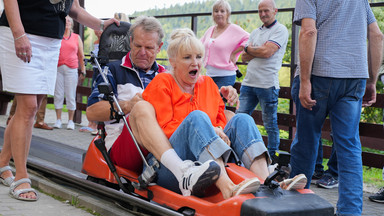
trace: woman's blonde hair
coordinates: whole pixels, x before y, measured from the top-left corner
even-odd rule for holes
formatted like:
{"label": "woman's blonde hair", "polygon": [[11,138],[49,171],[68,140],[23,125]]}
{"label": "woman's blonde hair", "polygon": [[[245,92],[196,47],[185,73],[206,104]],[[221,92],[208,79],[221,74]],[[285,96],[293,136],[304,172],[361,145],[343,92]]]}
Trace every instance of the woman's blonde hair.
{"label": "woman's blonde hair", "polygon": [[175,59],[178,55],[183,54],[189,51],[194,51],[199,52],[203,57],[205,49],[203,45],[199,39],[197,39],[193,31],[187,28],[181,28],[175,30],[171,33],[169,43],[168,41],[168,46],[167,50],[168,58],[173,59]]}
{"label": "woman's blonde hair", "polygon": [[74,22],[72,18],[68,15],[65,17],[69,19],[71,23],[70,32],[73,32],[74,24]]}
{"label": "woman's blonde hair", "polygon": [[213,12],[217,9],[221,8],[221,7],[225,9],[227,11],[228,15],[227,22],[230,23],[231,7],[229,3],[225,0],[217,0],[213,5],[212,14],[213,16]]}

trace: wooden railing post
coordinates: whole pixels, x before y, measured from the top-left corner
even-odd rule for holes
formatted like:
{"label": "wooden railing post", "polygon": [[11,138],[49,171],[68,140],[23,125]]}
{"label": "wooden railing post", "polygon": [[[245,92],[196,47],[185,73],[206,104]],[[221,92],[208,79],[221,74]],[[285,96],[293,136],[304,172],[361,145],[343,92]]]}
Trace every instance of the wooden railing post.
{"label": "wooden railing post", "polygon": [[[299,28],[296,24],[292,23],[291,43],[291,54],[290,73],[291,71],[290,78],[290,87],[292,87],[292,83],[294,78],[295,72],[297,66],[298,58],[298,40]],[[293,100],[291,98],[289,105],[289,113],[295,115],[296,115],[296,111]],[[289,139],[293,139],[293,137],[295,133],[295,128],[291,127],[289,127],[288,131],[289,135]],[[292,19],[293,21],[294,12],[292,12]]]}

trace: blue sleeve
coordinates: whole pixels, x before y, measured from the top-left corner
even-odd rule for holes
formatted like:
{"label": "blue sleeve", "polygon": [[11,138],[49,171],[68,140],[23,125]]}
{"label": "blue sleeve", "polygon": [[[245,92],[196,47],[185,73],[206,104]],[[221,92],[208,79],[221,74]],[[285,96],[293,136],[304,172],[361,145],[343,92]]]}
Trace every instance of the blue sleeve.
{"label": "blue sleeve", "polygon": [[[99,73],[95,78],[93,81],[92,86],[92,91],[90,97],[89,95],[87,106],[91,106],[91,105],[100,101],[101,100],[106,100],[106,98],[104,94],[100,93],[98,89],[98,85],[101,83],[104,83],[104,80],[101,74]],[[109,69],[107,76],[108,81],[111,85],[114,93],[116,96],[117,98],[117,85],[114,77],[112,72]]]}

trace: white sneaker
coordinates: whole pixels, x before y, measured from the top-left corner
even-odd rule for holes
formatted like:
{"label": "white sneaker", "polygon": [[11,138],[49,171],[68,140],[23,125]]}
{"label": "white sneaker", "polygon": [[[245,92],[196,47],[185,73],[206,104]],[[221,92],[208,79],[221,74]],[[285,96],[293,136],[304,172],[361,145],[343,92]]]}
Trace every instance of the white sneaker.
{"label": "white sneaker", "polygon": [[70,130],[74,130],[75,129],[75,125],[73,121],[71,120],[69,120],[67,125],[67,129]]}
{"label": "white sneaker", "polygon": [[179,187],[183,195],[184,196],[188,196],[193,195],[199,197],[204,196],[205,189],[212,185],[219,177],[221,168],[215,161],[211,160],[207,161],[202,164],[199,162],[194,162],[187,160],[181,164],[181,168],[184,172],[182,178],[182,179],[179,183]]}
{"label": "white sneaker", "polygon": [[58,119],[53,126],[55,128],[60,128],[58,129],[62,128],[62,123],[60,119]]}

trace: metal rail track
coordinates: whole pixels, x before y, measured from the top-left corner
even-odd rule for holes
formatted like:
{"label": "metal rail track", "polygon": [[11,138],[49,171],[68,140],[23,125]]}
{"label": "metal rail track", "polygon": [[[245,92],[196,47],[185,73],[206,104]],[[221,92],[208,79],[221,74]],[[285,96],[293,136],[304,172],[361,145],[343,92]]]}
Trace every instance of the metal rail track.
{"label": "metal rail track", "polygon": [[120,206],[129,206],[131,209],[131,213],[133,208],[138,214],[160,215],[171,215],[179,216],[184,215],[175,211],[150,202],[141,198],[131,195],[125,193],[90,181],[80,176],[83,174],[77,173],[69,173],[63,169],[59,166],[55,165],[51,165],[45,161],[37,158],[32,158],[28,160],[28,168],[33,170],[49,178],[53,177],[62,181],[71,186],[79,189],[85,192],[92,194],[96,194],[101,197],[114,201],[120,204]]}
{"label": "metal rail track", "polygon": [[[113,202],[127,209],[127,214],[132,213],[136,213],[140,215],[159,215],[182,216],[183,214],[141,198],[101,185],[88,180],[86,180],[86,176],[80,172],[82,165],[82,157],[85,152],[84,150],[76,148],[51,140],[36,136],[32,137],[30,152],[27,163],[28,169],[32,170],[53,181],[56,180],[60,181],[59,184],[64,184],[82,191],[90,195],[96,196],[100,199],[104,199],[109,202]],[[4,136],[4,128],[0,126],[0,144],[2,144]],[[3,146],[0,145],[0,151]]]}

